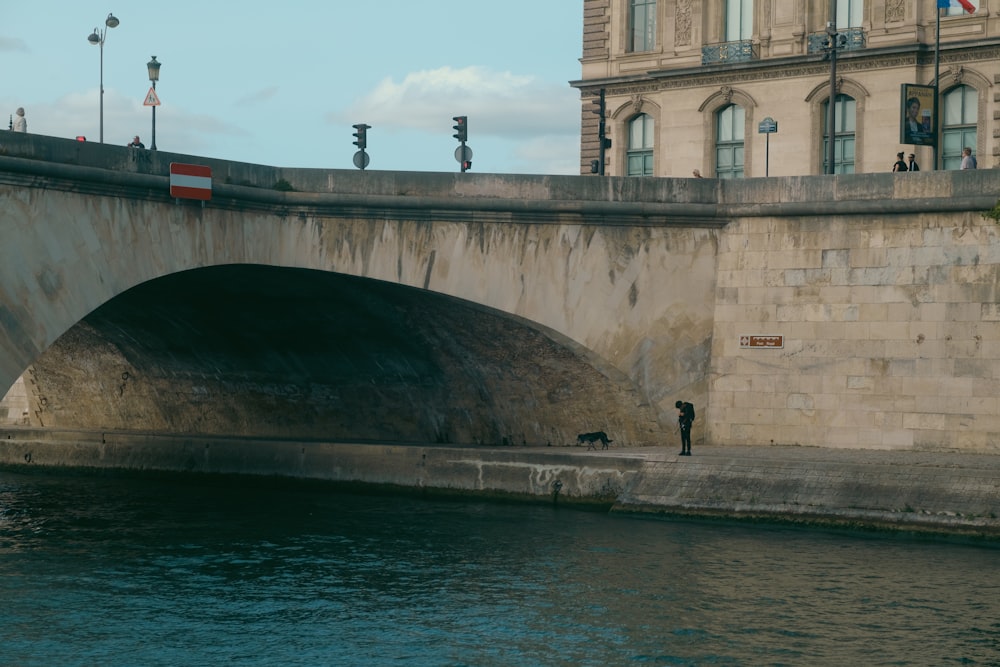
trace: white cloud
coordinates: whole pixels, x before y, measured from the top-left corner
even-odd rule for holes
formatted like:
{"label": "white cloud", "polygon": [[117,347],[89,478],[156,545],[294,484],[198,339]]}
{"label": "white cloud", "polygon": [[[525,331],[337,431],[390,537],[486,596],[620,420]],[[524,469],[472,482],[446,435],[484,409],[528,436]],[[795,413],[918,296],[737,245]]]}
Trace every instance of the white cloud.
{"label": "white cloud", "polygon": [[578,133],[573,136],[553,136],[541,137],[524,142],[517,147],[514,153],[514,157],[517,162],[514,168],[519,173],[578,175],[580,171],[579,152],[579,138]]}
{"label": "white cloud", "polygon": [[279,90],[279,86],[272,85],[253,92],[235,101],[236,106],[248,105],[252,105],[272,99],[276,96]]}
{"label": "white cloud", "polygon": [[[100,139],[100,100],[98,88],[83,92],[63,95],[50,104],[25,105],[29,132],[66,138],[82,135],[92,142]],[[225,122],[214,116],[172,107],[158,111],[157,122],[158,137],[169,135],[173,144],[183,150],[194,151],[211,144],[213,137],[246,137],[248,133],[234,123]],[[106,89],[104,99],[104,138],[106,143],[125,145],[136,133],[149,145],[152,119],[151,107],[146,107],[134,96],[126,96],[114,90]]]}
{"label": "white cloud", "polygon": [[520,76],[507,72],[496,72],[482,67],[442,68],[410,73],[399,83],[391,79],[384,79],[369,93],[343,111],[328,114],[330,122],[349,124],[363,121],[387,130],[398,129],[413,129],[439,132],[443,123],[448,124],[452,116],[465,115],[469,117],[470,134],[518,139],[555,134],[578,136],[580,109],[579,94],[567,84],[542,81],[530,76]]}
{"label": "white cloud", "polygon": [[23,40],[15,38],[11,38],[0,36],[0,52],[29,52],[27,45]]}

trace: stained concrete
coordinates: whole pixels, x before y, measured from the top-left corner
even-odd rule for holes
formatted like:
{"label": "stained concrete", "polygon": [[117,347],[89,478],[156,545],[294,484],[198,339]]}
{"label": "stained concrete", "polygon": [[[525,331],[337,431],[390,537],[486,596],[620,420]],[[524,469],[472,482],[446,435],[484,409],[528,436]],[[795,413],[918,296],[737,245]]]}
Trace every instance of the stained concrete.
{"label": "stained concrete", "polygon": [[0,466],[20,471],[63,468],[273,476],[317,480],[436,494],[453,494],[604,507],[616,512],[668,516],[780,522],[1000,539],[1000,456],[951,452],[895,452],[804,447],[695,447],[693,457],[677,456],[677,445],[587,451],[584,447],[533,447],[435,446],[420,444],[299,441],[126,433],[9,429],[0,431]]}

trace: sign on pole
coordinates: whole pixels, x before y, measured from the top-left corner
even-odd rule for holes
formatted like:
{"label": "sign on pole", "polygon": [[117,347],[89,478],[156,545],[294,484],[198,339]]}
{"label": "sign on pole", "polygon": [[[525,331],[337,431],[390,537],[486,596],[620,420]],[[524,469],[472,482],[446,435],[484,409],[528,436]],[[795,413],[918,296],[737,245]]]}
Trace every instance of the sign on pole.
{"label": "sign on pole", "polygon": [[211,168],[207,166],[178,163],[170,163],[170,196],[176,198],[182,198],[206,201],[211,199],[212,186],[211,173]]}
{"label": "sign on pole", "polygon": [[151,87],[148,92],[143,104],[145,106],[160,106],[161,104],[159,99],[156,93],[154,88]]}
{"label": "sign on pole", "polygon": [[758,125],[758,133],[764,133],[766,140],[765,169],[765,177],[769,176],[769,137],[771,133],[776,133],[778,130],[778,124],[772,117],[767,117]]}

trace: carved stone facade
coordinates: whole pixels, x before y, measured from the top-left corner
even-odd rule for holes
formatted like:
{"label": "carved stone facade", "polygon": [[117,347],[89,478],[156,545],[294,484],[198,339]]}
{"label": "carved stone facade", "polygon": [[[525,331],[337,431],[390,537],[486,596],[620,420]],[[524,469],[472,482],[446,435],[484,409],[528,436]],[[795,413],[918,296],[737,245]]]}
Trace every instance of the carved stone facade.
{"label": "carved stone facade", "polygon": [[[831,0],[804,0],[792,4],[781,0],[744,0],[744,8],[753,6],[750,33],[732,41],[726,31],[725,3],[700,0],[658,0],[656,7],[657,40],[651,51],[630,52],[630,0],[584,0],[582,79],[571,83],[582,92],[581,173],[591,173],[591,161],[598,158],[597,119],[592,101],[603,87],[606,96],[607,134],[613,143],[606,153],[605,175],[628,175],[630,126],[641,113],[653,117],[652,161],[654,176],[689,176],[694,168],[706,176],[730,176],[719,164],[722,149],[739,142],[743,177],[819,174],[825,173],[827,109],[832,79],[838,95],[850,96],[837,127],[849,157],[837,157],[838,174],[889,171],[897,151],[913,152],[923,169],[950,168],[955,162],[942,141],[943,122],[934,135],[939,146],[900,144],[903,118],[902,84],[935,85],[936,35],[940,27],[938,118],[943,118],[944,97],[964,86],[962,136],[971,143],[981,169],[1000,165],[1000,93],[1000,0],[975,0],[976,13],[938,16],[936,0],[864,0],[861,15],[851,17],[849,26],[836,26],[846,45],[838,50],[835,78],[825,42]],[[726,147],[719,143],[719,113],[733,103],[742,107],[742,131],[731,132]],[[771,136],[758,132],[765,117],[777,121],[779,130]]]}

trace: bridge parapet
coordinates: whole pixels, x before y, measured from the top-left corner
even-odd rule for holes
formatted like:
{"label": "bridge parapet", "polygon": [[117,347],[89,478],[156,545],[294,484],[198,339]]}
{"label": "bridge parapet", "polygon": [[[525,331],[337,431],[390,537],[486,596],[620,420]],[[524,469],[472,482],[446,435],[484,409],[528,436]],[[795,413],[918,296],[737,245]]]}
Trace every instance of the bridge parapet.
{"label": "bridge parapet", "polygon": [[[42,164],[16,166],[8,162],[3,171],[21,170],[58,177],[57,165],[68,168],[60,174],[65,178],[107,183],[107,171],[168,178],[170,162],[191,162],[212,167],[214,185],[225,198],[235,197],[268,205],[309,202],[296,194],[338,194],[340,199],[315,199],[316,204],[334,201],[407,207],[516,212],[589,213],[606,219],[588,220],[596,224],[635,223],[641,218],[652,224],[703,224],[716,227],[735,217],[860,215],[928,213],[992,208],[1000,191],[1000,170],[922,172],[901,176],[892,173],[719,180],[714,179],[598,177],[325,169],[277,167],[158,151],[141,150],[44,136],[0,131],[0,156],[30,160]],[[131,181],[124,177],[115,187],[133,183],[154,198],[164,181]],[[280,183],[288,184],[293,191],[274,188]]]}

